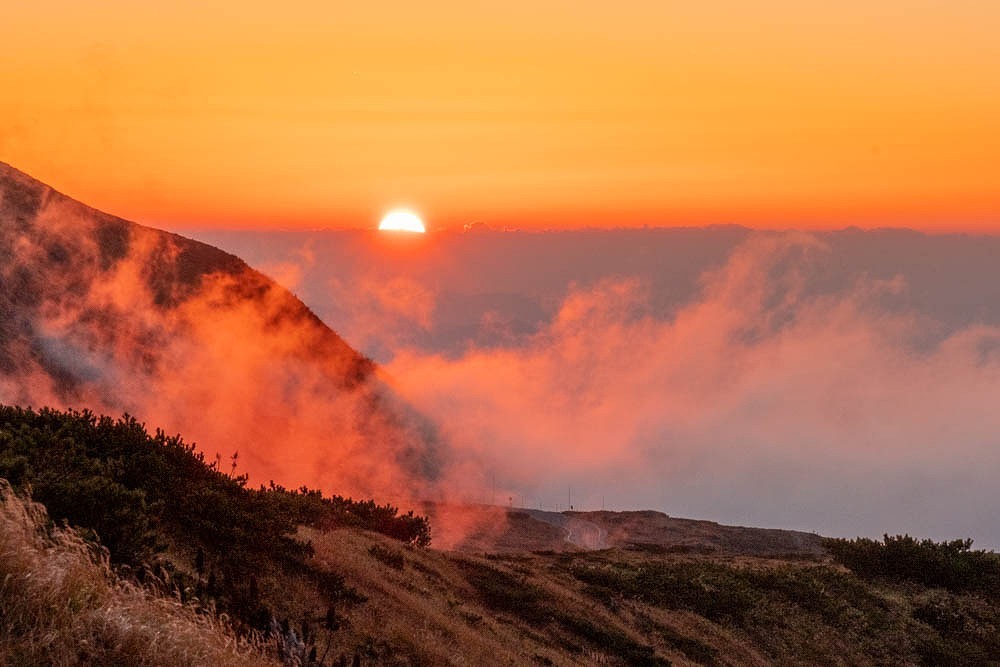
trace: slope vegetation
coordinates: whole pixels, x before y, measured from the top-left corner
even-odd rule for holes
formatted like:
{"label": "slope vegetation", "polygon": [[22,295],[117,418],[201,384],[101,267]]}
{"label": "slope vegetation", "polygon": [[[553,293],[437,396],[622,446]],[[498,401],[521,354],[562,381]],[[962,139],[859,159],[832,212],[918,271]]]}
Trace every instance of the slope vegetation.
{"label": "slope vegetation", "polygon": [[[334,570],[312,566],[313,547],[295,534],[300,525],[328,529],[340,526],[353,526],[379,532],[398,542],[426,545],[430,538],[427,520],[372,501],[356,501],[303,488],[293,491],[277,486],[249,489],[245,477],[223,473],[179,437],[167,437],[161,430],[150,436],[143,425],[128,417],[117,420],[84,412],[37,411],[0,406],[0,475],[23,492],[30,489],[56,522],[67,521],[108,550],[109,561],[125,576],[184,602],[193,602],[233,618],[242,629],[288,639],[291,628],[336,615],[335,606],[359,603],[364,597],[348,587]],[[285,594],[300,590],[316,609],[306,609]],[[274,623],[285,626],[275,633]]]}
{"label": "slope vegetation", "polygon": [[[762,554],[756,538],[712,552],[698,547],[708,528],[695,522],[690,540],[660,544],[651,539],[664,531],[663,515],[651,514],[645,527],[634,512],[623,518],[637,532],[616,534],[617,545],[605,549],[513,550],[514,542],[530,538],[549,544],[566,535],[520,511],[496,537],[499,553],[480,535],[477,553],[430,549],[427,520],[374,502],[331,497],[306,489],[248,488],[245,478],[221,470],[179,439],[150,433],[132,418],[115,420],[88,413],[0,408],[0,474],[46,503],[53,519],[79,527],[71,530],[47,524],[44,515],[3,487],[3,600],[1,657],[15,663],[40,664],[42,655],[69,655],[65,663],[122,661],[131,664],[224,664],[242,660],[280,660],[287,664],[492,665],[767,665],[771,664],[988,665],[1000,654],[1000,562],[994,554],[972,550],[968,540],[940,544],[903,537],[874,540],[825,540],[819,550]],[[779,534],[773,544],[782,547],[789,536]],[[709,537],[731,534],[719,526]]]}

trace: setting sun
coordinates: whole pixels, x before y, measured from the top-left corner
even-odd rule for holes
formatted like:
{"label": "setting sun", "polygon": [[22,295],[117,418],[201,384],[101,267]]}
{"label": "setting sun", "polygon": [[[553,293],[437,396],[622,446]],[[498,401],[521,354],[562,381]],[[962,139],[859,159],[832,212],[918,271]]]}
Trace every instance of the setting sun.
{"label": "setting sun", "polygon": [[386,214],[381,221],[378,228],[381,231],[400,231],[416,233],[425,233],[425,227],[420,217],[411,211],[403,209],[396,209]]}

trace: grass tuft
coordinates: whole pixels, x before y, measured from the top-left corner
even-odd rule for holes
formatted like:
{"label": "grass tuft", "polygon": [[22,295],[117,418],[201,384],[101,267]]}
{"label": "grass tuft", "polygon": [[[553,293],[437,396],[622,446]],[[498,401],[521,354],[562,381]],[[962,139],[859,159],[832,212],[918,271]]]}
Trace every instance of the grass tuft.
{"label": "grass tuft", "polygon": [[87,542],[76,530],[52,525],[43,506],[15,495],[8,481],[0,479],[0,618],[0,664],[35,665],[100,664],[157,665],[261,665],[277,664],[263,656],[260,641],[237,637],[223,620],[172,599],[162,598],[116,577],[110,568],[107,551]]}

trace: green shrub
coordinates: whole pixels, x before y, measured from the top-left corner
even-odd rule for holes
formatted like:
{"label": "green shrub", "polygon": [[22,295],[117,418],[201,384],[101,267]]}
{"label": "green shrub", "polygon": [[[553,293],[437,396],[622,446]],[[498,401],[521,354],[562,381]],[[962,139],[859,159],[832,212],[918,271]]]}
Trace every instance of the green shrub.
{"label": "green shrub", "polygon": [[376,544],[369,547],[369,554],[376,560],[388,566],[398,570],[403,570],[405,565],[406,561],[402,553],[396,550],[390,549]]}
{"label": "green shrub", "polygon": [[687,637],[670,628],[661,626],[657,629],[659,634],[668,645],[680,651],[689,659],[702,665],[711,666],[717,664],[717,650],[696,639]]}
{"label": "green shrub", "polygon": [[573,564],[569,570],[575,578],[591,586],[587,591],[598,599],[606,600],[618,595],[628,598],[642,600],[661,607],[691,611],[717,622],[729,621],[741,626],[760,598],[759,592],[753,589],[739,572],[729,567],[708,563],[669,563],[652,561],[638,567],[616,565]]}
{"label": "green shrub", "polygon": [[637,642],[627,635],[616,629],[604,627],[589,620],[581,617],[567,614],[559,614],[555,617],[559,625],[570,632],[600,648],[604,652],[620,657],[630,666],[639,667],[668,667],[672,662],[657,655],[652,647]]}
{"label": "green shrub", "polygon": [[922,664],[935,667],[983,667],[996,664],[995,656],[988,653],[981,647],[958,640],[938,637],[933,637],[918,641],[916,648]]}
{"label": "green shrub", "polygon": [[[354,526],[380,532],[405,542],[426,546],[431,539],[427,518],[400,513],[392,506],[323,495],[311,489],[288,490],[272,483],[269,487],[247,488],[247,477],[226,474],[180,438],[158,430],[153,434],[129,415],[117,420],[85,411],[32,410],[0,405],[0,477],[9,477],[17,489],[31,488],[34,498],[46,506],[52,519],[81,528],[108,549],[112,563],[151,585],[172,586],[183,599],[190,595],[211,599],[217,608],[256,628],[267,627],[268,616],[254,574],[276,567],[312,578],[331,601],[358,599],[357,593],[343,586],[343,582],[309,566],[312,546],[294,537],[299,526]],[[155,556],[165,544],[182,545],[200,554],[198,577],[184,572]]]}
{"label": "green shrub", "polygon": [[550,605],[546,602],[544,592],[538,587],[503,570],[463,559],[458,559],[454,561],[461,570],[465,578],[477,592],[483,604],[491,609],[517,617],[534,624],[543,624],[549,622],[552,617]]}
{"label": "green shrub", "polygon": [[995,553],[971,549],[972,539],[963,539],[937,543],[928,539],[918,540],[908,535],[885,536],[881,542],[867,538],[845,539],[826,539],[823,544],[837,561],[863,578],[882,578],[892,581],[909,581],[953,591],[975,591],[994,597],[1000,596],[1000,557]]}
{"label": "green shrub", "polygon": [[667,609],[690,611],[715,622],[746,628],[763,628],[768,623],[759,611],[769,606],[782,605],[817,615],[834,627],[847,628],[855,624],[859,614],[863,614],[870,626],[882,627],[888,623],[889,611],[884,600],[875,595],[857,578],[826,567],[783,566],[760,568],[736,567],[720,563],[691,561],[677,562],[651,560],[638,564],[577,562],[567,566],[570,573],[584,584],[582,591],[611,609],[616,609],[621,598],[644,602]]}
{"label": "green shrub", "polygon": [[553,624],[592,644],[601,651],[620,657],[629,665],[644,666],[665,666],[671,663],[656,654],[652,647],[637,642],[627,635],[615,629],[603,627],[585,618],[566,612],[539,587],[504,570],[463,559],[454,560],[462,571],[466,579],[477,592],[482,603],[494,610],[508,614],[536,626]]}

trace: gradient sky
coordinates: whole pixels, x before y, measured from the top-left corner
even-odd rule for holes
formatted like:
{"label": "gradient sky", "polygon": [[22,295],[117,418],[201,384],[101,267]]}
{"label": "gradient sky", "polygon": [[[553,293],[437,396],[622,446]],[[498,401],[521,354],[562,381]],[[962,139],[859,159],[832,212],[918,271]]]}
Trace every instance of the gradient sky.
{"label": "gradient sky", "polygon": [[767,227],[908,226],[931,230],[1000,230],[1000,5],[992,0],[780,0],[624,1],[258,2],[15,0],[4,2],[0,38],[0,158],[79,199],[129,219],[175,229],[194,227],[368,227],[393,205],[409,205],[421,212],[432,230],[477,221],[520,228],[735,223]]}

